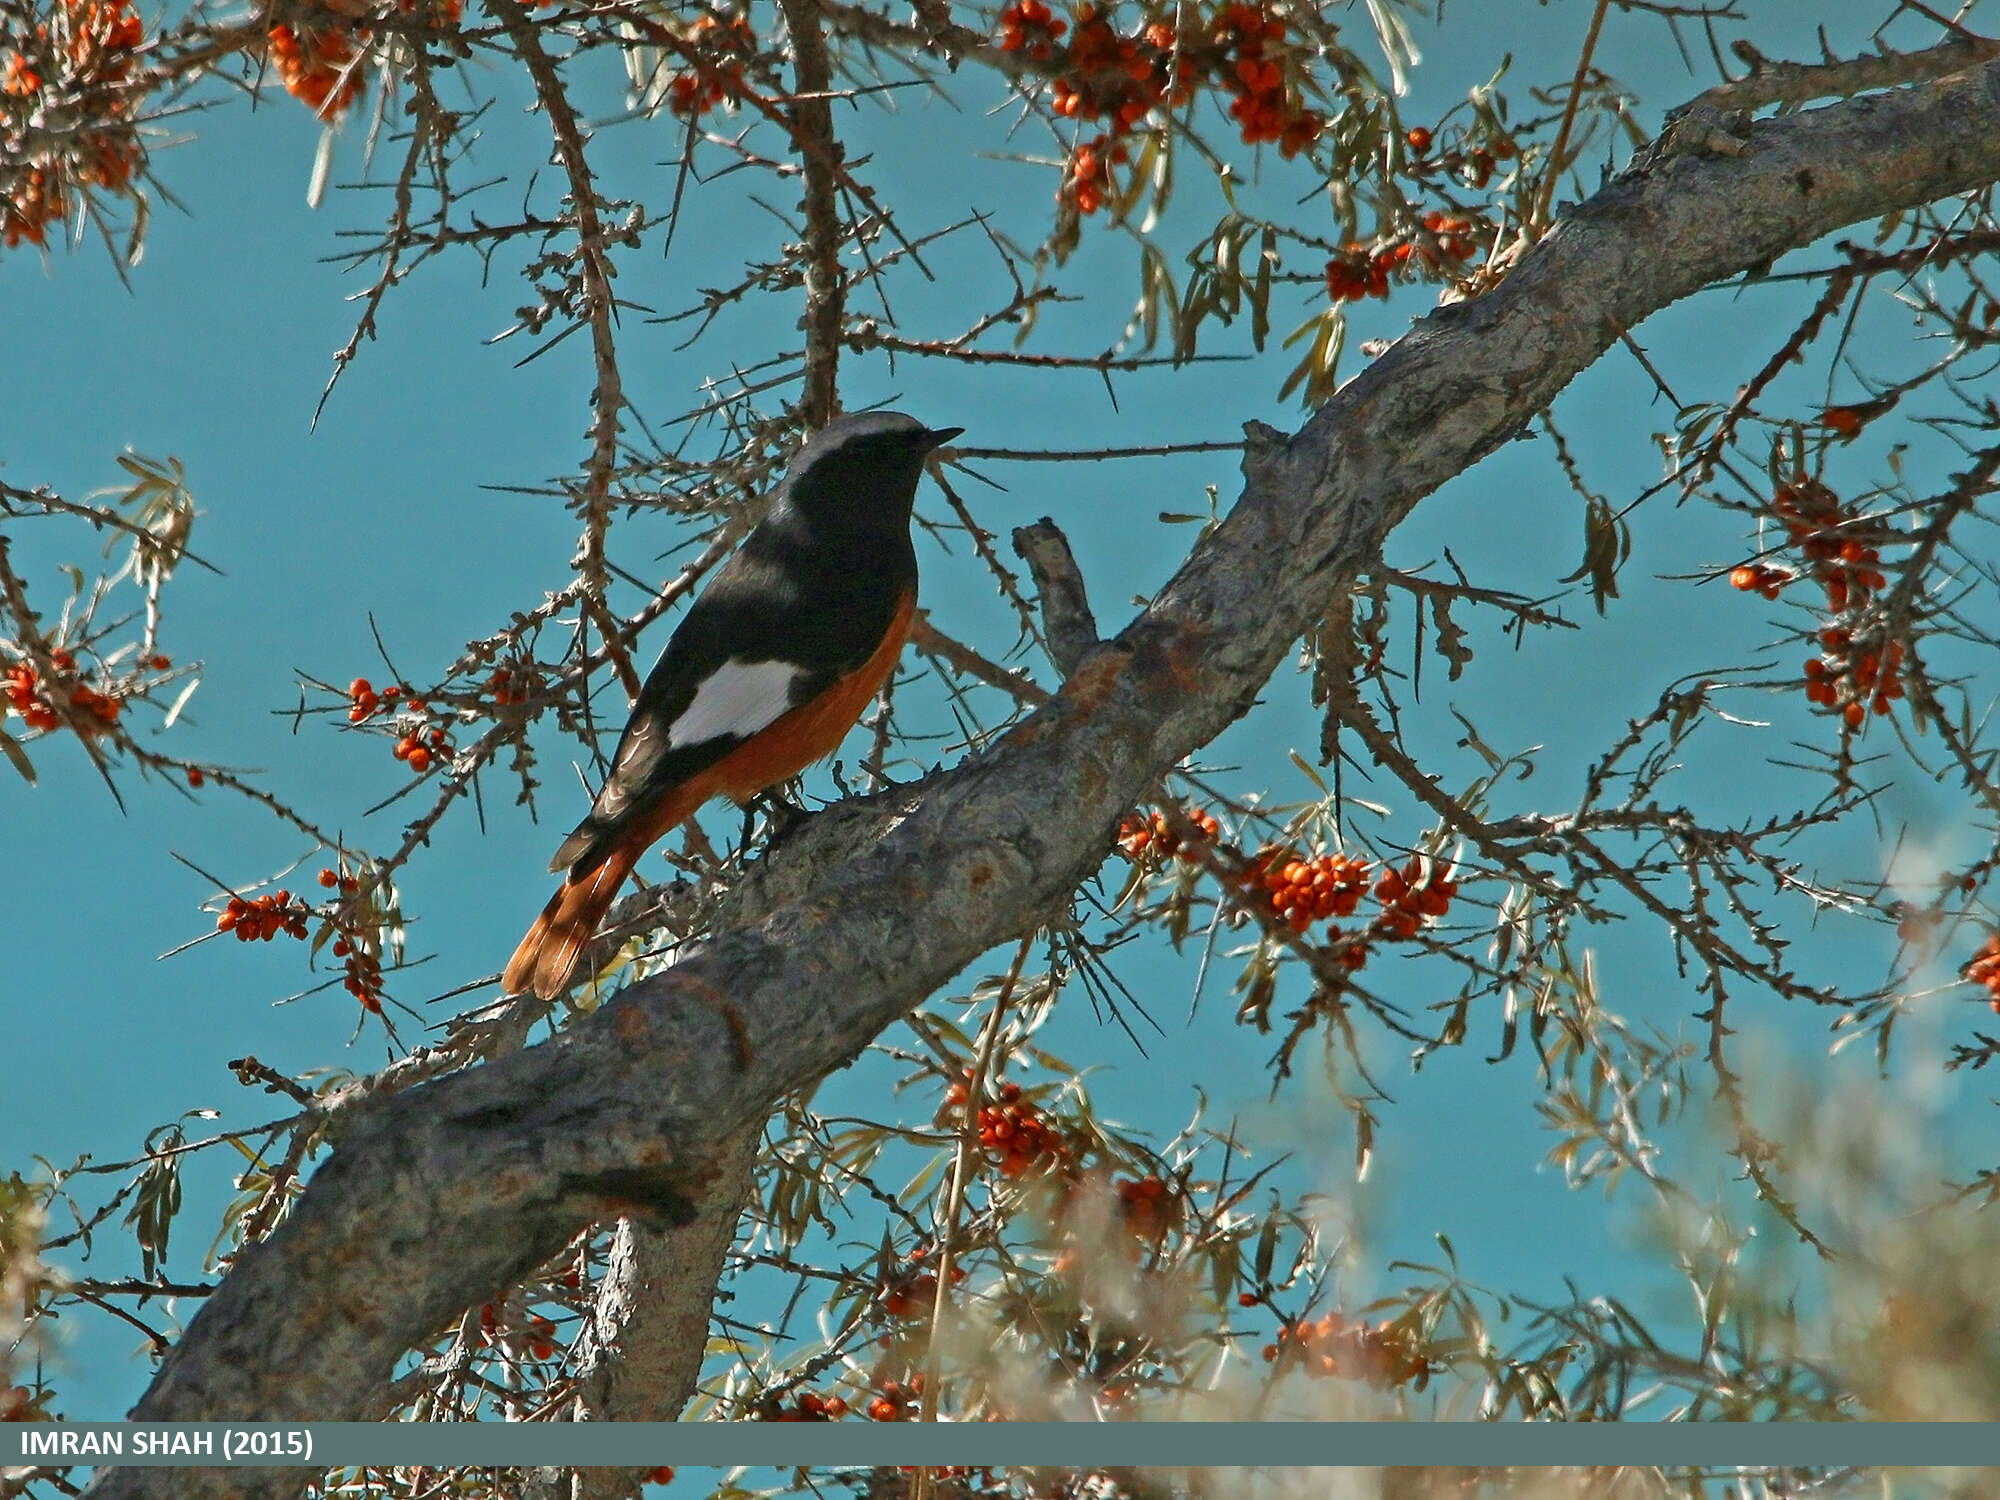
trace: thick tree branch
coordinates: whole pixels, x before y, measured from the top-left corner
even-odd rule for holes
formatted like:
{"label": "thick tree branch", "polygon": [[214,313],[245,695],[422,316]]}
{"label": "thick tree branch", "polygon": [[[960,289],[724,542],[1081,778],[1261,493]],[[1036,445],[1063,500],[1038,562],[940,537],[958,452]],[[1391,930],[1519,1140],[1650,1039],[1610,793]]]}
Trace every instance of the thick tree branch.
{"label": "thick tree branch", "polygon": [[[1296,638],[1423,496],[1514,436],[1624,331],[1667,304],[1846,225],[2000,180],[2000,64],[1936,82],[1749,125],[1739,155],[1667,149],[1566,216],[1490,294],[1432,314],[1327,404],[1289,444],[1251,449],[1242,497],[1135,622],[1087,655],[1052,702],[949,773],[823,814],[768,861],[764,889],[783,904],[629,990],[549,1043],[383,1100],[355,1124],[278,1232],[245,1253],[169,1356],[135,1414],[145,1419],[353,1417],[406,1350],[546,1260],[590,1220],[625,1215],[689,1218],[728,1141],[791,1090],[852,1058],[876,1033],[986,951],[1045,920],[1106,855],[1118,818],[1168,770],[1246,711]],[[296,1495],[307,1471],[100,1470],[93,1495]]]}
{"label": "thick tree branch", "polygon": [[[592,1316],[579,1350],[575,1392],[564,1415],[575,1421],[673,1421],[693,1394],[706,1348],[714,1292],[752,1186],[761,1132],[750,1128],[722,1146],[714,1179],[691,1222],[663,1230],[626,1218],[613,1231],[608,1266],[592,1302]],[[619,1500],[638,1495],[647,1470],[599,1467],[531,1470],[523,1500]]]}
{"label": "thick tree branch", "polygon": [[1099,643],[1097,625],[1089,604],[1085,583],[1065,535],[1051,518],[1044,517],[1030,525],[1016,528],[1012,537],[1015,552],[1027,564],[1037,586],[1051,658],[1065,676],[1074,671],[1087,653]]}

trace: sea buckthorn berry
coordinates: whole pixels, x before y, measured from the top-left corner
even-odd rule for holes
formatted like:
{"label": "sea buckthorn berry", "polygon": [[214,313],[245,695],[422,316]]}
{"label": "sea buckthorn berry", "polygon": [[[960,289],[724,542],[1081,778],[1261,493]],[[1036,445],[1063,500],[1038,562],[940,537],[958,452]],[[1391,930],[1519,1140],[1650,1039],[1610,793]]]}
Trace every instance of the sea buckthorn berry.
{"label": "sea buckthorn berry", "polygon": [[1353,914],[1369,884],[1370,868],[1366,862],[1327,853],[1300,859],[1287,851],[1268,851],[1254,860],[1242,879],[1250,891],[1252,910],[1260,909],[1255,895],[1260,886],[1263,894],[1261,909],[1301,933],[1317,921]]}
{"label": "sea buckthorn berry", "polygon": [[1406,131],[1405,140],[1410,150],[1420,157],[1428,153],[1433,143],[1433,133],[1430,129],[1419,126]]}
{"label": "sea buckthorn berry", "polygon": [[44,80],[29,64],[25,57],[17,51],[11,54],[4,73],[0,78],[0,93],[24,98],[40,90]]}
{"label": "sea buckthorn berry", "polygon": [[345,111],[359,96],[366,82],[359,57],[370,36],[366,28],[349,29],[339,24],[301,30],[280,22],[267,33],[268,50],[282,86],[322,118],[331,119]]}
{"label": "sea buckthorn berry", "polygon": [[290,891],[282,890],[249,900],[231,895],[217,919],[216,930],[233,932],[240,941],[269,941],[281,933],[297,939],[304,939],[307,934],[307,910],[303,904],[294,905]]}
{"label": "sea buckthorn berry", "polygon": [[741,18],[724,19],[711,14],[698,18],[686,41],[701,54],[699,61],[677,73],[669,83],[668,102],[670,111],[683,119],[694,119],[718,105],[739,103],[747,86],[743,65],[757,53],[758,39],[747,21]]}
{"label": "sea buckthorn berry", "polygon": [[1733,569],[1729,576],[1732,587],[1742,591],[1759,593],[1768,600],[1775,600],[1783,588],[1793,580],[1794,576],[1789,570],[1758,564],[1746,564]]}
{"label": "sea buckthorn berry", "polygon": [[1148,1174],[1138,1179],[1119,1179],[1115,1185],[1124,1226],[1137,1240],[1157,1242],[1178,1222],[1181,1207],[1178,1199],[1171,1195],[1165,1181],[1156,1174]]}
{"label": "sea buckthorn berry", "polygon": [[1036,61],[1046,61],[1053,55],[1059,40],[1068,28],[1067,23],[1054,17],[1049,7],[1040,0],[1019,0],[1002,11],[1000,48],[1004,51],[1022,51]]}
{"label": "sea buckthorn berry", "polygon": [[1985,988],[1989,996],[1989,1005],[1995,1012],[2000,1012],[2000,933],[1989,935],[1984,943],[1962,970],[1964,978]]}
{"label": "sea buckthorn berry", "polygon": [[1068,1144],[1057,1129],[1051,1126],[1034,1103],[1019,1096],[1018,1091],[1013,1098],[980,1109],[976,1123],[981,1144],[988,1150],[1002,1175],[1014,1179],[1059,1163],[1068,1155]]}

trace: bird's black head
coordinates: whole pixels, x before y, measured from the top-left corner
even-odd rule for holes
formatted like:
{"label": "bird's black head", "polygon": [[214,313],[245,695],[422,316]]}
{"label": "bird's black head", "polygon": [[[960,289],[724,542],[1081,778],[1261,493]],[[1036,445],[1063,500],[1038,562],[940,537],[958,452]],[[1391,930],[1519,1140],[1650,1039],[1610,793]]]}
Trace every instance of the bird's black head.
{"label": "bird's black head", "polygon": [[962,432],[961,428],[930,429],[902,412],[878,411],[837,418],[813,437],[795,456],[782,483],[781,497],[814,523],[859,529],[906,529],[925,459],[932,450]]}

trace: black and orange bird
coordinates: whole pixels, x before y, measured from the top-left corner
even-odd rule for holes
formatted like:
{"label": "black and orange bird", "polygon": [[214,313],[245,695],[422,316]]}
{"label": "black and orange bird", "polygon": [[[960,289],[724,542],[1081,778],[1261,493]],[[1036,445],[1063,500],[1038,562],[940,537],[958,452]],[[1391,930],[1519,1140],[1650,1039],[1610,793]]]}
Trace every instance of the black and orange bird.
{"label": "black and orange bird", "polygon": [[645,682],[590,813],[559,847],[549,867],[565,879],[515,950],[502,976],[505,992],[552,998],[565,989],[582,951],[642,853],[717,796],[744,802],[833,752],[894,669],[914,619],[918,571],[909,529],[916,490],[928,455],[963,429],[930,429],[905,414],[883,411],[840,418],[828,424],[796,453],[764,516],[689,608]]}

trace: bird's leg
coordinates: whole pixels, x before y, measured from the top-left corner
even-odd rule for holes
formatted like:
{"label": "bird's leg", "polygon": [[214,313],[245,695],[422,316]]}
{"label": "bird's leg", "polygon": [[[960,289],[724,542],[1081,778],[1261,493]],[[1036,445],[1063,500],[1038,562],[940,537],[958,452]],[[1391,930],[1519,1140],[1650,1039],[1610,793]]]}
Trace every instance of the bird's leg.
{"label": "bird's leg", "polygon": [[765,815],[769,831],[765,843],[766,854],[786,839],[813,816],[810,811],[785,797],[781,788],[773,787],[759,793],[745,805],[747,844],[750,815],[760,806]]}

